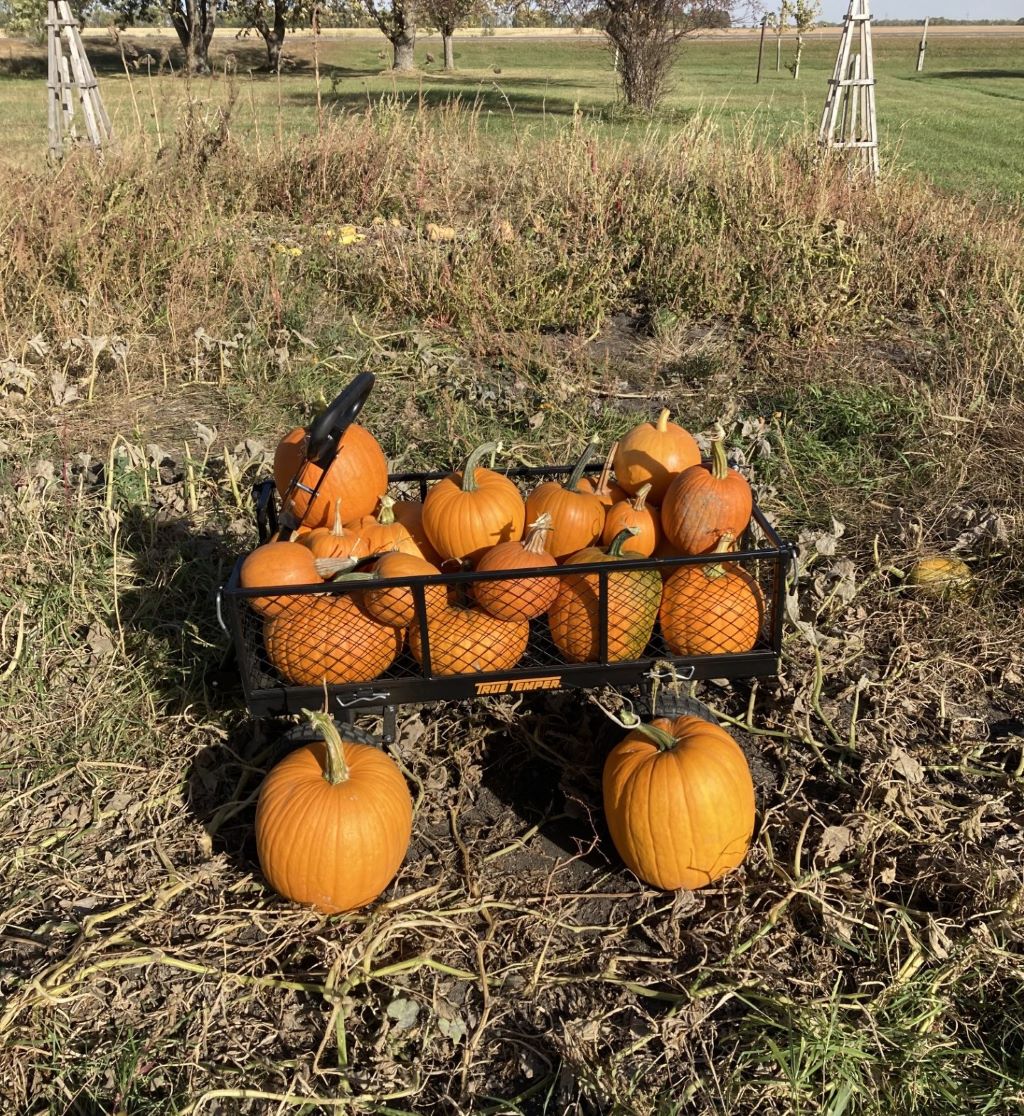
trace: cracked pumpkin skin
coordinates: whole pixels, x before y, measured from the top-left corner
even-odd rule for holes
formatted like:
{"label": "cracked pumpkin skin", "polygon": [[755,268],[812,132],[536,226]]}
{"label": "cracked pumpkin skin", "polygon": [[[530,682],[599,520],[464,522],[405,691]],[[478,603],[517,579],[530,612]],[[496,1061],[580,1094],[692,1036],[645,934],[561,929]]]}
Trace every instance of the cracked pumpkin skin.
{"label": "cracked pumpkin skin", "polygon": [[603,771],[603,795],[605,812],[614,845],[627,866],[644,882],[664,890],[696,889],[712,883],[744,860],[754,828],[755,802],[753,783],[745,756],[731,736],[720,727],[695,716],[683,716],[673,720],[660,718],[633,730],[610,752]]}

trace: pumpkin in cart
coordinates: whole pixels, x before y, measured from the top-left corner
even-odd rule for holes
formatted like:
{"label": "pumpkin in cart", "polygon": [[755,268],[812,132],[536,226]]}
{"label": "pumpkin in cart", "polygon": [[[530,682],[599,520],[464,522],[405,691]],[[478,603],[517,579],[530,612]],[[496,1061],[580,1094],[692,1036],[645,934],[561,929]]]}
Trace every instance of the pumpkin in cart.
{"label": "pumpkin in cart", "polygon": [[[302,598],[302,607],[267,620],[264,627],[264,644],[270,661],[282,677],[296,685],[319,686],[372,680],[391,667],[403,646],[404,638],[401,630],[379,623],[360,609],[351,593],[321,594]],[[349,575],[360,584],[367,579],[362,575]]]}
{"label": "pumpkin in cart", "polygon": [[754,787],[745,755],[730,735],[718,726],[691,715],[674,719],[659,719],[631,730],[610,752],[603,770],[603,798],[605,814],[614,845],[628,868],[644,882],[666,890],[699,888],[708,885],[744,861],[756,821]]}
{"label": "pumpkin in cart", "polygon": [[[511,669],[517,666],[526,649],[529,637],[529,622],[501,620],[476,607],[466,607],[454,602],[428,617],[428,639],[431,673],[446,676],[492,672]],[[424,666],[424,641],[419,623],[414,621],[409,630],[409,648],[417,662]]]}
{"label": "pumpkin in cart", "polygon": [[648,558],[654,553],[662,538],[659,513],[657,508],[648,505],[647,500],[651,487],[649,483],[642,486],[632,499],[627,498],[615,504],[608,509],[602,536],[603,543],[607,546],[622,529],[630,527],[637,527],[637,532],[629,542],[630,551]]}
{"label": "pumpkin in cart", "polygon": [[329,915],[358,908],[378,897],[394,877],[407,852],[411,836],[413,800],[397,763],[377,747],[345,740],[329,715],[306,712],[323,738],[292,751],[271,770],[260,789],[255,822],[257,852],[264,877],[279,894],[295,902],[311,905]]}
{"label": "pumpkin in cart", "polygon": [[503,542],[516,541],[522,538],[525,521],[525,505],[516,484],[501,474],[478,464],[487,453],[497,453],[500,447],[492,442],[476,448],[469,456],[463,468],[440,481],[429,490],[424,502],[422,516],[423,528],[435,550],[442,559],[465,560],[473,564],[491,547]]}
{"label": "pumpkin in cart", "polygon": [[[669,647],[676,654],[685,656],[742,653],[753,649],[761,631],[765,614],[764,597],[758,584],[751,574],[736,563],[723,562],[680,565],[669,575],[665,583],[659,616],[662,632]],[[726,533],[721,538],[714,552],[723,556],[732,548],[732,534]]]}
{"label": "pumpkin in cart", "polygon": [[386,494],[381,500],[381,505],[377,516],[364,516],[349,524],[349,529],[355,531],[365,539],[369,554],[383,553],[394,550],[426,560],[421,548],[406,525],[398,521],[394,512],[396,501]]}
{"label": "pumpkin in cart", "polygon": [[[411,585],[400,585],[376,587],[371,583],[361,594],[361,603],[365,612],[379,623],[398,628],[406,628],[416,619],[415,593]],[[417,577],[440,577],[440,570],[420,557],[399,551],[394,551],[381,556],[369,571],[375,580]],[[447,588],[443,583],[435,585],[426,584],[423,588],[425,609],[430,616],[447,605]]]}
{"label": "pumpkin in cart", "polygon": [[712,441],[711,460],[708,465],[699,464],[685,470],[672,481],[661,507],[661,524],[666,540],[684,554],[698,555],[712,552],[722,536],[728,532],[735,539],[741,538],[749,524],[752,512],[752,493],[749,483],[738,471],[729,467],[724,447],[724,430],[719,427]]}
{"label": "pumpkin in cart", "polygon": [[535,521],[545,514],[551,517],[552,529],[546,544],[549,551],[558,561],[599,541],[605,520],[605,508],[597,494],[578,491],[578,486],[596,444],[593,439],[587,446],[564,484],[557,481],[544,482],[529,494],[526,501],[526,516],[528,521]]}
{"label": "pumpkin in cart", "polygon": [[339,497],[335,502],[333,522],[331,528],[322,527],[310,530],[298,540],[311,551],[316,559],[332,559],[352,557],[359,558],[368,556],[371,551],[366,539],[354,529],[345,529],[342,519],[342,501]]}
{"label": "pumpkin in cart", "polygon": [[623,499],[627,498],[628,494],[616,483],[611,478],[614,459],[619,443],[615,442],[612,446],[603,464],[600,474],[595,478],[591,476],[585,476],[580,479],[576,486],[577,491],[596,495],[606,509]]}
{"label": "pumpkin in cart", "polygon": [[600,660],[601,626],[600,603],[601,574],[594,572],[571,572],[574,565],[606,562],[612,567],[607,574],[607,656],[609,662],[635,660],[641,658],[652,634],[661,597],[662,581],[657,569],[614,571],[615,564],[642,557],[625,550],[635,529],[629,528],[619,533],[606,551],[597,547],[583,549],[564,563],[557,597],[548,614],[548,622],[553,642],[568,662],[595,662]]}
{"label": "pumpkin in cart", "polygon": [[[346,515],[355,518],[371,514],[386,491],[388,480],[386,457],[373,435],[356,423],[350,423],[338,443],[336,455],[326,471],[315,502],[310,506],[310,494],[300,488],[293,492],[292,505],[301,522],[311,528],[330,524],[336,498],[344,498]],[[308,432],[301,427],[292,431],[279,442],[274,455],[274,475],[276,487],[282,498],[296,475],[300,484],[314,490],[324,471],[306,459]]]}
{"label": "pumpkin in cart", "polygon": [[[314,556],[306,546],[294,541],[272,541],[259,546],[244,559],[239,572],[239,582],[242,588],[251,589],[284,586],[304,586],[320,584],[323,580],[316,568]],[[306,598],[301,594],[249,597],[250,606],[265,617],[279,616],[296,609]]]}
{"label": "pumpkin in cart", "polygon": [[396,521],[403,525],[418,547],[423,558],[432,564],[439,566],[442,560],[430,542],[423,527],[423,503],[418,500],[397,500],[394,505],[393,512]]}
{"label": "pumpkin in cart", "polygon": [[[492,615],[502,620],[530,620],[547,611],[557,598],[558,580],[554,575],[477,581],[473,583],[473,595],[479,606]],[[476,565],[477,572],[550,568],[558,567],[555,558],[546,549],[546,538],[552,530],[551,515],[545,512],[532,524],[525,541],[503,543],[487,551]]]}
{"label": "pumpkin in cart", "polygon": [[645,422],[636,427],[620,440],[614,463],[617,482],[629,495],[636,495],[644,484],[652,485],[647,499],[653,504],[660,505],[673,478],[688,467],[699,464],[701,459],[699,447],[690,433],[669,420],[669,409],[663,409],[655,423]]}

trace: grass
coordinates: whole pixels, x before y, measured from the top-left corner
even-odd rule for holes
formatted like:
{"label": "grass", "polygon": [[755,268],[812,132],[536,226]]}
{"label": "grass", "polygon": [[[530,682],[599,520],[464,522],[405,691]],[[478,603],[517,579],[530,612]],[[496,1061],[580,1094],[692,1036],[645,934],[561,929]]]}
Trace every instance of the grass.
{"label": "grass", "polygon": [[[1019,199],[1024,188],[1024,158],[1004,137],[1014,132],[1024,93],[1024,75],[1019,62],[1021,37],[1012,29],[1000,36],[945,35],[932,38],[925,73],[915,73],[916,41],[912,36],[876,33],[878,108],[884,161],[954,190]],[[386,94],[397,94],[436,108],[455,98],[480,108],[485,132],[505,140],[517,132],[552,134],[577,110],[602,123],[611,137],[644,130],[642,123],[628,124],[617,109],[615,85],[606,47],[598,37],[524,41],[467,37],[458,43],[459,73],[449,76],[429,66],[417,77],[394,80],[378,56],[385,40],[364,37],[324,39],[319,49],[322,103],[328,114],[360,111]],[[798,83],[774,69],[774,48],[768,40],[763,83],[755,86],[756,39],[694,41],[683,52],[671,93],[654,123],[667,142],[693,113],[708,114],[727,136],[752,129],[768,139],[816,130],[835,57],[837,31],[809,38]],[[288,39],[291,64],[279,81],[260,72],[266,56],[258,39],[236,41],[229,30],[213,40],[220,77],[192,82],[192,93],[208,106],[227,101],[225,66],[238,74],[238,104],[231,123],[236,135],[271,144],[279,134],[310,134],[317,128],[311,38],[299,34]],[[25,165],[45,154],[44,52],[9,40],[0,42],[0,108],[7,124],[4,161]],[[149,79],[136,73],[130,87],[118,54],[105,39],[89,39],[90,54],[103,82],[103,93],[119,134],[134,134],[140,121],[151,134],[172,135],[187,95],[180,81],[167,76]],[[416,54],[421,63],[430,49],[440,58],[437,40],[426,38]],[[159,52],[152,37],[138,37],[137,46],[157,58]],[[793,45],[787,42],[783,57],[787,61]]]}
{"label": "grass", "polygon": [[[1020,1111],[1023,1105],[1021,812],[1024,807],[1021,404],[1024,244],[1016,213],[895,177],[868,193],[793,140],[776,150],[743,133],[726,143],[701,117],[683,123],[677,146],[581,120],[496,145],[485,114],[423,113],[390,102],[279,149],[271,124],[260,146],[225,137],[205,104],[184,102],[164,147],[69,163],[61,175],[0,170],[7,231],[0,238],[0,503],[5,523],[0,603],[0,1081],[13,1111],[32,1113],[518,1112],[919,1114]],[[277,899],[261,881],[251,829],[260,777],[287,748],[279,727],[247,718],[216,616],[215,590],[254,538],[249,484],[267,473],[274,440],[365,368],[379,377],[364,418],[400,467],[447,464],[493,433],[516,461],[571,460],[591,431],[606,443],[663,405],[694,431],[722,420],[770,515],[802,547],[798,591],[778,679],[706,685],[701,692],[749,749],[759,791],[758,832],[744,868],[699,893],[666,895],[643,888],[618,864],[600,817],[599,771],[607,741],[604,714],[573,695],[402,709],[395,748],[416,799],[414,847],[394,884],[373,908],[329,920]],[[976,586],[964,600],[926,601],[903,592],[901,574],[919,553],[955,551],[971,564]],[[344,247],[335,230],[353,220],[368,239]],[[455,242],[430,242],[427,221],[454,226]]]}

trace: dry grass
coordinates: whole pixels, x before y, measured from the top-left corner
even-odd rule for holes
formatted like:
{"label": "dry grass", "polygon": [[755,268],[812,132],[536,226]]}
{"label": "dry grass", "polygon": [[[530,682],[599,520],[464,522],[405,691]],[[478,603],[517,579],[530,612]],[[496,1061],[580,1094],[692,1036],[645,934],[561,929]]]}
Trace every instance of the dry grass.
{"label": "dry grass", "polygon": [[[163,158],[3,182],[8,230],[0,239],[3,576],[0,586],[0,780],[0,1082],[15,1111],[28,1113],[365,1111],[575,1113],[1010,1113],[1024,1106],[1021,832],[1024,713],[1021,480],[1022,242],[1017,222],[894,180],[868,195],[799,150],[726,152],[697,125],[677,150],[604,145],[579,126],[545,144],[491,148],[459,119],[427,120],[389,107],[294,151],[238,149],[197,107]],[[800,589],[779,679],[754,685],[706,685],[703,694],[748,747],[759,786],[759,832],[745,868],[704,892],[666,896],[644,889],[618,865],[599,816],[598,772],[608,737],[600,711],[570,696],[405,710],[395,751],[417,798],[414,849],[382,904],[330,921],[277,900],[260,880],[250,829],[260,776],[289,745],[244,716],[216,623],[212,592],[253,536],[247,486],[267,467],[265,443],[364,367],[379,374],[367,417],[396,463],[446,462],[482,436],[500,431],[520,461],[567,460],[592,429],[609,439],[665,401],[695,430],[721,416],[777,522],[802,542]],[[969,598],[938,603],[909,596],[900,576],[915,553],[957,549],[977,579]],[[336,229],[350,219],[368,239],[343,247]],[[454,242],[429,240],[427,221],[456,229]]]}

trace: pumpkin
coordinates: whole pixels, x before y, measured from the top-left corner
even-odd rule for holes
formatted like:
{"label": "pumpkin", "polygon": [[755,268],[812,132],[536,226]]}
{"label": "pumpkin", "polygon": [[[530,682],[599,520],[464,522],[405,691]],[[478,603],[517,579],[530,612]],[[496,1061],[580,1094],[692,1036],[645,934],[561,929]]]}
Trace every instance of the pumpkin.
{"label": "pumpkin", "polygon": [[541,484],[528,495],[526,503],[527,520],[537,520],[545,513],[551,517],[553,528],[546,546],[558,561],[598,541],[605,519],[605,507],[595,494],[577,491],[587,463],[597,443],[592,440],[588,444],[565,483],[551,481]]}
{"label": "pumpkin", "polygon": [[393,879],[408,850],[412,825],[412,800],[403,775],[394,760],[376,747],[344,740],[330,717],[321,713],[308,714],[323,738],[292,751],[269,772],[260,789],[255,822],[256,845],[262,872],[273,889],[289,900],[313,906],[329,915],[355,909],[375,900]]}
{"label": "pumpkin", "polygon": [[[651,637],[661,596],[661,578],[656,568],[608,573],[607,578],[607,662],[639,660]],[[599,573],[564,573],[560,576],[558,596],[547,615],[552,638],[564,658],[570,662],[595,662],[600,660]],[[625,528],[612,542],[607,551],[596,547],[583,550],[568,559],[562,569],[567,571],[575,564],[603,562],[616,563],[641,557],[622,550],[633,531]]]}
{"label": "pumpkin", "polygon": [[377,516],[364,516],[349,524],[349,528],[364,537],[370,554],[382,553],[394,550],[421,558],[425,558],[419,546],[405,525],[397,521],[394,512],[395,500],[386,494],[382,497],[380,510]]}
{"label": "pumpkin", "polygon": [[701,457],[696,441],[685,429],[669,421],[669,409],[663,409],[655,423],[645,422],[636,427],[620,440],[614,462],[616,478],[622,489],[630,495],[636,495],[644,484],[652,485],[647,499],[653,504],[660,505],[674,477],[685,469],[700,463]]}
{"label": "pumpkin", "polygon": [[[310,494],[300,488],[293,492],[292,505],[299,520],[310,527],[326,526],[330,522],[334,501],[340,497],[344,498],[347,514],[353,518],[371,514],[388,487],[387,460],[375,438],[361,426],[352,422],[339,441],[335,458],[329,466],[315,502],[310,506]],[[287,434],[277,446],[274,459],[274,478],[278,491],[283,497],[297,472],[299,483],[313,490],[324,471],[306,459],[307,431],[300,427]]]}
{"label": "pumpkin", "polygon": [[615,504],[607,511],[604,527],[602,533],[602,542],[607,546],[622,529],[629,527],[637,527],[637,533],[632,538],[629,544],[631,552],[647,557],[653,554],[662,537],[659,514],[656,508],[647,506],[646,501],[651,489],[650,483],[643,485],[632,500],[626,499]]}
{"label": "pumpkin", "polygon": [[[504,620],[530,620],[547,611],[553,603],[558,593],[557,577],[540,577],[485,580],[473,583],[473,594],[477,603],[491,615]],[[556,559],[545,549],[546,536],[552,531],[551,515],[545,511],[531,526],[526,541],[502,543],[486,552],[476,566],[478,572],[548,568],[557,567]]]}
{"label": "pumpkin", "polygon": [[381,624],[361,611],[350,593],[335,595],[320,594],[304,598],[302,607],[267,620],[264,627],[264,644],[270,661],[283,678],[296,685],[318,686],[372,680],[392,666],[403,645],[403,632]]}
{"label": "pumpkin", "polygon": [[[361,593],[361,603],[365,612],[379,623],[398,628],[404,628],[410,625],[416,617],[415,596],[411,586],[403,585],[376,588],[371,586]],[[420,557],[399,551],[383,554],[371,570],[375,579],[403,578],[440,575],[439,569]],[[425,605],[429,615],[447,604],[447,590],[444,584],[424,586]]]}
{"label": "pumpkin", "polygon": [[612,446],[606,458],[601,471],[597,478],[586,476],[580,479],[576,486],[577,491],[596,495],[606,509],[623,499],[628,495],[618,484],[611,481],[611,476],[614,458],[620,444],[616,442]]}
{"label": "pumpkin", "polygon": [[[764,599],[757,581],[744,569],[734,563],[719,562],[712,564],[690,564],[677,567],[666,580],[659,615],[662,632],[669,647],[677,655],[704,655],[749,652],[756,644],[764,618]],[[731,548],[732,536],[727,533],[720,540],[714,553],[723,555]]]}
{"label": "pumpkin", "polygon": [[752,513],[752,493],[749,483],[739,472],[729,467],[724,448],[724,432],[720,427],[712,443],[711,463],[692,466],[681,473],[672,481],[661,507],[662,529],[668,541],[685,555],[698,555],[712,552],[722,536],[728,533],[738,540],[747,529]]}
{"label": "pumpkin", "polygon": [[947,599],[951,597],[963,595],[969,588],[972,577],[969,567],[962,561],[956,558],[935,556],[919,560],[911,569],[906,578],[907,585],[919,595],[937,599]]}
{"label": "pumpkin", "polygon": [[[316,568],[314,556],[308,548],[296,541],[272,541],[257,547],[243,561],[239,575],[239,583],[244,589],[295,585],[304,586],[320,584],[323,580]],[[248,598],[251,606],[263,616],[272,617],[292,611],[307,599],[301,594]]]}
{"label": "pumpkin", "polygon": [[393,512],[396,521],[404,526],[418,547],[421,555],[424,559],[434,565],[440,565],[441,559],[427,537],[422,521],[423,505],[421,501],[397,500],[394,505]]}
{"label": "pumpkin", "polygon": [[687,714],[674,720],[659,719],[630,731],[610,752],[603,770],[603,803],[613,843],[628,868],[644,882],[667,890],[704,887],[741,863],[748,850],[755,819],[754,787],[745,755],[730,735],[717,725]]}
{"label": "pumpkin", "polygon": [[368,556],[371,552],[366,540],[362,535],[351,529],[347,530],[343,525],[341,511],[342,502],[339,497],[335,502],[333,523],[330,529],[322,527],[308,531],[299,541],[311,551],[316,559],[328,559],[354,557],[359,558]]}
{"label": "pumpkin", "polygon": [[499,451],[497,444],[487,443],[475,449],[469,456],[461,472],[455,472],[437,483],[428,491],[423,508],[423,527],[433,547],[442,559],[467,560],[474,564],[487,549],[501,542],[516,541],[522,538],[525,521],[525,506],[518,488],[507,477],[478,465],[484,454]]}
{"label": "pumpkin", "polygon": [[[435,675],[452,675],[483,673],[513,669],[525,653],[529,635],[529,623],[525,621],[508,621],[499,619],[477,607],[466,607],[453,603],[428,618],[428,630],[431,673]],[[410,651],[417,662],[423,665],[423,641],[419,623],[414,621],[409,630]]]}

